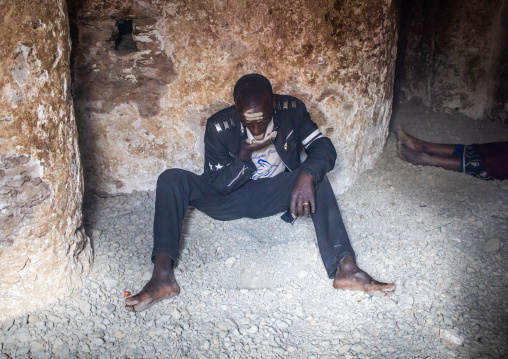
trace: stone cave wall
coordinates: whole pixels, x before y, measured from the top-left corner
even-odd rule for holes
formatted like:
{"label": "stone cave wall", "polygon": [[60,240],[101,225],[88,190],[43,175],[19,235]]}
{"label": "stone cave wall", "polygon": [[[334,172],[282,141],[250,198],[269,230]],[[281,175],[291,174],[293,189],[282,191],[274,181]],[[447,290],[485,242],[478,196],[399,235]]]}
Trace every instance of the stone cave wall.
{"label": "stone cave wall", "polygon": [[460,1],[456,0],[417,0],[413,1],[402,1],[401,10],[400,39],[395,87],[396,98],[405,102],[414,98],[420,100],[426,105],[441,111],[458,111],[476,119],[484,118],[508,120],[508,0],[481,1],[477,0]]}
{"label": "stone cave wall", "polygon": [[[390,0],[365,0],[360,2],[349,0],[267,0],[260,2],[248,0],[147,0],[143,1],[117,0],[69,0],[73,45],[73,89],[80,143],[85,171],[85,186],[90,191],[112,193],[154,189],[157,176],[166,168],[179,167],[201,174],[203,166],[203,137],[205,120],[215,112],[232,104],[232,89],[237,79],[246,73],[259,72],[271,80],[275,92],[295,95],[303,100],[323,132],[333,140],[338,152],[338,160],[330,179],[336,192],[343,192],[360,173],[373,165],[384,145],[391,111],[396,50],[399,2]],[[136,51],[129,53],[116,50],[117,20],[132,19]]]}
{"label": "stone cave wall", "polygon": [[81,164],[77,141],[77,133],[70,94],[70,41],[67,8],[65,0],[45,1],[1,1],[4,36],[0,37],[0,138],[0,290],[2,297],[0,304],[0,320],[20,315],[58,299],[79,282],[88,270],[91,257],[90,243],[82,228],[82,206],[83,185]]}

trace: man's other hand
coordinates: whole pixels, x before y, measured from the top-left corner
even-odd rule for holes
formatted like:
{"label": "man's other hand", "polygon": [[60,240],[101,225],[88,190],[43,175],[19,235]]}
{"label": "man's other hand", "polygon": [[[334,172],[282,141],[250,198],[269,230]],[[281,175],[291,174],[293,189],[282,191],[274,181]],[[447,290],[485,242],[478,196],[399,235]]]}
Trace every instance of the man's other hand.
{"label": "man's other hand", "polygon": [[275,139],[277,135],[277,131],[273,131],[266,139],[261,140],[257,141],[257,140],[246,139],[242,141],[241,148],[239,153],[239,157],[242,161],[246,162],[250,160],[252,152],[260,150],[272,144]]}
{"label": "man's other hand", "polygon": [[315,213],[316,209],[314,184],[312,175],[308,173],[302,172],[298,177],[295,185],[293,189],[291,197],[290,210],[293,218],[295,219],[299,216],[309,215],[311,213]]}

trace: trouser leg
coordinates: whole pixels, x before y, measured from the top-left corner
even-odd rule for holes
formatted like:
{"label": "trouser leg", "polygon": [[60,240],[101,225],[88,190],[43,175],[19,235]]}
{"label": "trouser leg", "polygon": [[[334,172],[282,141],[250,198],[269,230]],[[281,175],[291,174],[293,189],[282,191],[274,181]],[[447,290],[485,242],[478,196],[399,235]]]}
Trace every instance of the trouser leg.
{"label": "trouser leg", "polygon": [[312,215],[320,252],[323,262],[329,278],[334,278],[338,266],[344,258],[349,257],[356,259],[355,253],[352,247],[346,230],[343,222],[335,195],[326,175],[324,179],[320,184],[316,193],[316,212]]}
{"label": "trouser leg", "polygon": [[[174,266],[178,255],[183,220],[189,204],[194,206],[211,217],[220,220],[231,220],[245,217],[258,218],[269,216],[284,210],[289,202],[285,199],[282,191],[275,191],[276,188],[284,188],[282,186],[260,181],[250,181],[239,189],[227,195],[218,195],[210,187],[202,175],[197,175],[191,172],[179,169],[170,169],[160,175],[157,182],[153,232],[154,244],[152,255],[152,261],[155,255],[160,254],[167,255],[173,259]],[[264,194],[270,197],[269,201],[257,201]],[[278,178],[276,183],[282,183],[282,178]]]}
{"label": "trouser leg", "polygon": [[460,167],[459,172],[464,172],[464,156],[465,148],[466,146],[462,144],[458,144],[456,145],[455,146],[452,155],[452,157],[455,157],[460,159]]}
{"label": "trouser leg", "polygon": [[[154,246],[152,257],[157,254],[167,254],[175,261],[177,260],[183,219],[189,204],[213,218],[220,220],[231,220],[245,217],[252,218],[262,218],[286,211],[290,204],[292,191],[300,171],[282,173],[273,178],[250,181],[243,186],[228,195],[217,195],[208,185],[203,177],[184,170],[173,169],[164,172],[159,178],[157,184],[156,201],[154,223]],[[321,256],[328,275],[333,278],[337,267],[342,259],[348,256],[356,257],[349,241],[333,191],[326,176],[316,192],[316,213],[312,215]]]}
{"label": "trouser leg", "polygon": [[170,256],[173,260],[173,265],[175,265],[178,254],[181,233],[182,223],[189,204],[192,201],[212,193],[212,191],[202,176],[180,169],[170,169],[162,173],[159,177],[157,183],[153,232],[154,244],[152,255],[152,260],[156,254],[162,254]]}

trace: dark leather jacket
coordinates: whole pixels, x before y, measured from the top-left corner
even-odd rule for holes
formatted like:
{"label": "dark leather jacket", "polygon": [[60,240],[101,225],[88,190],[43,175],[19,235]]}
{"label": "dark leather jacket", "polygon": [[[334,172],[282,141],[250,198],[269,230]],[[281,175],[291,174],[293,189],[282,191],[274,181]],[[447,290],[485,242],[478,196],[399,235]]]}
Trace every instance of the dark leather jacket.
{"label": "dark leather jacket", "polygon": [[[303,102],[292,96],[274,95],[275,106],[273,115],[274,125],[273,131],[277,131],[277,136],[274,142],[275,148],[286,167],[286,171],[293,171],[297,169],[312,174],[315,185],[323,179],[325,174],[333,168],[336,160],[336,152],[331,140],[321,134],[317,126],[312,120]],[[205,152],[204,175],[207,181],[215,191],[221,194],[230,193],[251,179],[252,174],[256,171],[256,167],[252,160],[244,162],[237,157],[241,147],[241,143],[247,136],[245,129],[238,118],[234,105],[213,115],[207,122],[205,136]],[[300,157],[302,147],[304,148],[307,156],[302,164]]]}

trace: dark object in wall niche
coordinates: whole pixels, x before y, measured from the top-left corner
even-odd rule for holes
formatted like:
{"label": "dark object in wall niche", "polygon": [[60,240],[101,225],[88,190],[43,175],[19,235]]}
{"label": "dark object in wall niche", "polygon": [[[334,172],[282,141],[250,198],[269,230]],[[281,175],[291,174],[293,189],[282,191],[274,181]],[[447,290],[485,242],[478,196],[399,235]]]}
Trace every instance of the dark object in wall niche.
{"label": "dark object in wall niche", "polygon": [[115,50],[118,54],[122,56],[137,51],[136,45],[133,39],[132,34],[133,29],[132,20],[117,20],[116,24],[118,29],[118,34],[115,40]]}

